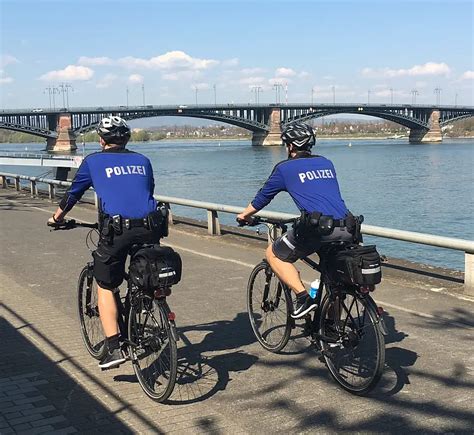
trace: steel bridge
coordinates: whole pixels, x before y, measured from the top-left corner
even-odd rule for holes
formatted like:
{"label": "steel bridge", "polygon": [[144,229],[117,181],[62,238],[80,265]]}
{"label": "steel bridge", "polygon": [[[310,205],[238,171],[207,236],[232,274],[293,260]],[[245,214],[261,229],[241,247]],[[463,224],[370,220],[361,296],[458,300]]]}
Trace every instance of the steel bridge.
{"label": "steel bridge", "polygon": [[65,109],[30,109],[4,110],[0,111],[0,128],[29,133],[46,138],[50,149],[66,149],[57,144],[64,144],[71,149],[77,135],[93,129],[104,116],[119,115],[127,120],[163,116],[191,117],[223,122],[249,130],[253,132],[253,143],[267,145],[280,144],[279,134],[282,127],[286,124],[297,121],[304,121],[336,114],[352,114],[365,115],[380,118],[394,122],[410,129],[410,142],[433,141],[441,141],[441,127],[451,122],[469,117],[474,116],[474,106],[447,106],[360,104],[222,104],[220,105],[157,105],[135,106],[85,107]]}

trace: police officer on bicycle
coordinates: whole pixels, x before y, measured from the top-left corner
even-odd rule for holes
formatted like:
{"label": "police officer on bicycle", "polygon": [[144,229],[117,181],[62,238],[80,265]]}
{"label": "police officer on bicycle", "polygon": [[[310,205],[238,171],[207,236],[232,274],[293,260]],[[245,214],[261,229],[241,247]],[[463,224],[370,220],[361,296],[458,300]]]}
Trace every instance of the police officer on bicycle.
{"label": "police officer on bicycle", "polygon": [[154,189],[154,180],[152,167],[149,159],[141,154],[125,149],[132,132],[124,120],[117,116],[102,118],[97,128],[102,151],[88,155],[82,163],[76,174],[71,186],[62,199],[56,212],[48,221],[48,225],[60,224],[66,215],[81,198],[92,185],[99,199],[99,220],[100,238],[97,250],[93,252],[94,264],[94,276],[98,285],[98,303],[101,323],[105,334],[108,351],[98,365],[103,369],[115,367],[126,361],[120,349],[120,339],[117,321],[117,307],[114,295],[123,280],[125,269],[125,261],[131,245],[138,243],[158,243],[161,236],[162,215],[157,210],[157,203],[153,197]]}
{"label": "police officer on bicycle", "polygon": [[282,191],[288,192],[301,212],[301,217],[291,229],[266,249],[266,257],[272,269],[279,279],[293,290],[298,298],[291,317],[300,318],[316,308],[315,300],[310,297],[302,282],[298,271],[293,264],[297,260],[318,251],[323,242],[342,241],[353,241],[355,224],[354,217],[348,210],[341,196],[334,166],[332,162],[323,156],[311,154],[311,149],[315,143],[315,136],[312,128],[304,123],[291,123],[285,129],[280,136],[288,151],[288,159],[278,163],[265,183],[245,210],[236,217],[241,221],[251,221],[250,217],[269,204],[276,194]]}

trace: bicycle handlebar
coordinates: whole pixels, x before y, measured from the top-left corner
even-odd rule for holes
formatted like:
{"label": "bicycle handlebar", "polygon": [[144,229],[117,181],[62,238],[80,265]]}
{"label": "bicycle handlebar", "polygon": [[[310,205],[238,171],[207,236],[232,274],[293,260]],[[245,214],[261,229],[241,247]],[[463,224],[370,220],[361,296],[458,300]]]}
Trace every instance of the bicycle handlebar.
{"label": "bicycle handlebar", "polygon": [[262,217],[260,216],[251,216],[249,221],[245,220],[236,219],[240,227],[249,226],[255,226],[263,224],[268,224],[273,225],[279,227],[286,227],[286,224],[294,222],[298,218],[293,218],[284,220],[280,220]]}
{"label": "bicycle handlebar", "polygon": [[48,222],[47,225],[52,228],[51,229],[52,231],[63,230],[68,230],[73,229],[79,227],[83,227],[95,229],[98,229],[98,224],[96,223],[77,222],[75,219],[68,219],[70,220],[65,220],[61,222],[56,223],[52,223]]}

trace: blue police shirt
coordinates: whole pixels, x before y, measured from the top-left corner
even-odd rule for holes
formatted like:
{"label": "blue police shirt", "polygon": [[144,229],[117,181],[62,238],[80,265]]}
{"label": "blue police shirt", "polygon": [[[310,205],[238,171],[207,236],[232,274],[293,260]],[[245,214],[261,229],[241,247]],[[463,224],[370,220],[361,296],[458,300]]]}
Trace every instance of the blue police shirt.
{"label": "blue police shirt", "polygon": [[89,155],[85,158],[78,170],[70,188],[61,202],[60,207],[67,211],[78,201],[89,187],[93,186],[99,199],[101,210],[109,215],[120,215],[125,218],[141,218],[156,210],[156,202],[153,197],[154,189],[154,181],[151,163],[144,155],[120,148],[113,148]]}
{"label": "blue police shirt", "polygon": [[342,219],[347,215],[348,211],[341,196],[334,166],[331,161],[322,156],[305,154],[278,163],[274,168],[270,176],[251,203],[255,209],[260,210],[270,203],[277,193],[284,191],[288,192],[300,210],[310,212],[317,211],[323,214],[332,216],[336,219]]}

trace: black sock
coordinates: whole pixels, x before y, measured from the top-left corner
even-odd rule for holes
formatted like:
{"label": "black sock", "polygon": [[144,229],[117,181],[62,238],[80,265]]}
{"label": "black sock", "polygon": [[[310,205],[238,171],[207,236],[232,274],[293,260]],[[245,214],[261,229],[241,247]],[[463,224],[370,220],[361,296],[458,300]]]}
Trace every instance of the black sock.
{"label": "black sock", "polygon": [[110,350],[117,349],[120,347],[119,338],[120,338],[120,334],[117,334],[110,337],[107,337],[107,341],[108,347]]}
{"label": "black sock", "polygon": [[303,302],[306,298],[308,295],[309,294],[305,291],[304,291],[300,293],[298,293],[296,297],[297,297],[298,302]]}

